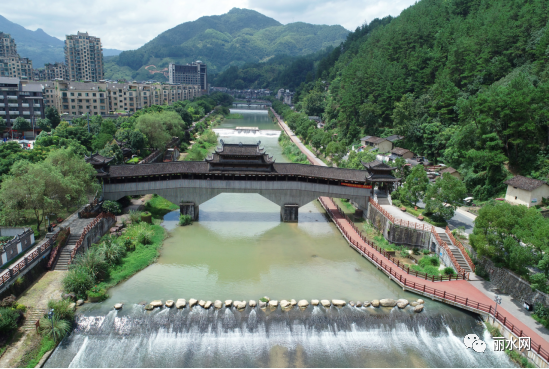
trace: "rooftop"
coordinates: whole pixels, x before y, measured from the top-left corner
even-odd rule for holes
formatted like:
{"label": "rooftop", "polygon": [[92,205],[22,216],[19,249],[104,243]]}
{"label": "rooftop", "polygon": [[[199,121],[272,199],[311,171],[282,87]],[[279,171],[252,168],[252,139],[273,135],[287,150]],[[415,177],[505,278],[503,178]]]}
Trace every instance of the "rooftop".
{"label": "rooftop", "polygon": [[513,187],[528,191],[532,191],[542,186],[543,185],[547,185],[547,183],[543,181],[535,179],[525,177],[521,176],[516,176],[514,177],[504,182],[504,183]]}
{"label": "rooftop", "polygon": [[407,153],[411,152],[410,150],[398,147],[396,147],[391,150],[391,153],[395,154],[399,156],[402,156]]}
{"label": "rooftop", "polygon": [[392,135],[388,137],[385,139],[391,142],[393,142],[404,139],[404,136],[396,135]]}
{"label": "rooftop", "polygon": [[361,141],[370,142],[368,143],[377,144],[387,140],[385,138],[381,138],[374,136],[366,136],[362,138],[361,137]]}

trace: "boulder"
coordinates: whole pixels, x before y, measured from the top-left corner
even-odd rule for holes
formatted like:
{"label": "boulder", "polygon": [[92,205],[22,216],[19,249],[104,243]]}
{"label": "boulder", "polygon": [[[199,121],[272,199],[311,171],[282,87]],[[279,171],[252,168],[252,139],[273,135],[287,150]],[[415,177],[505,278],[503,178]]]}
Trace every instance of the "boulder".
{"label": "boulder", "polygon": [[83,305],[84,304],[84,300],[80,299],[76,301],[76,305],[79,306]]}
{"label": "boulder", "polygon": [[216,300],[214,303],[214,308],[219,309],[221,309],[223,307],[223,303],[219,300]]}
{"label": "boulder", "polygon": [[301,300],[298,303],[298,305],[300,308],[304,308],[308,307],[309,303],[307,300]]}
{"label": "boulder", "polygon": [[204,307],[206,302],[207,301],[202,300],[201,299],[198,303],[199,306]]}
{"label": "boulder", "polygon": [[418,299],[417,302],[419,304],[424,304],[424,300],[420,299]]}
{"label": "boulder", "polygon": [[290,302],[290,303],[292,306],[296,306],[297,305],[297,301],[295,299],[291,299]]}
{"label": "boulder", "polygon": [[321,303],[323,307],[327,308],[331,306],[331,302],[328,300],[321,300],[320,303]]}
{"label": "boulder", "polygon": [[254,300],[250,300],[249,302],[249,306],[252,307],[256,307],[257,305],[256,301]]}
{"label": "boulder", "polygon": [[280,303],[281,308],[286,308],[290,306],[291,305],[289,301],[285,300],[281,300]]}
{"label": "boulder", "polygon": [[412,302],[409,304],[413,307],[417,307],[415,306],[419,305],[418,302]]}
{"label": "boulder", "polygon": [[149,304],[152,305],[154,307],[162,307],[163,305],[162,301],[160,300],[154,300]]}
{"label": "boulder", "polygon": [[117,311],[118,310],[122,309],[123,304],[122,303],[118,303],[114,305],[114,307]]}
{"label": "boulder", "polygon": [[238,301],[238,304],[235,300],[234,306],[235,304],[235,307],[239,310],[244,310],[246,307],[246,302],[244,301]]}
{"label": "boulder", "polygon": [[361,301],[357,301],[356,303],[356,307],[362,307],[362,302]]}
{"label": "boulder", "polygon": [[[76,295],[73,293],[69,293],[67,294],[62,294],[62,299],[70,299],[71,301],[75,301],[76,299]],[[9,298],[12,296],[7,297]]]}
{"label": "boulder", "polygon": [[212,302],[210,301],[206,301],[205,305],[204,303],[204,308],[207,309],[208,309],[212,306]]}
{"label": "boulder", "polygon": [[364,301],[363,305],[364,307],[368,307],[372,304],[368,301]]}
{"label": "boulder", "polygon": [[0,307],[10,307],[14,305],[16,302],[16,298],[14,294],[10,295],[1,300],[0,305]]}
{"label": "boulder", "polygon": [[168,308],[172,308],[174,305],[174,301],[172,300],[168,300],[165,302],[165,306]]}
{"label": "boulder", "polygon": [[69,304],[68,308],[71,310],[74,310],[72,311],[76,310],[76,304],[75,302],[71,302],[73,303]]}
{"label": "boulder", "polygon": [[189,301],[189,307],[191,307],[191,308],[197,304],[198,302],[198,300],[191,298]]}
{"label": "boulder", "polygon": [[379,302],[382,307],[392,307],[396,306],[397,302],[395,300],[391,299],[381,299]]}
{"label": "boulder", "polygon": [[346,305],[346,302],[343,300],[334,300],[336,299],[332,300],[332,304],[335,306],[340,308]]}
{"label": "boulder", "polygon": [[187,303],[185,299],[178,299],[176,303],[176,308],[181,309],[181,308],[185,308]]}
{"label": "boulder", "polygon": [[144,309],[149,311],[154,309],[154,306],[150,305],[152,304],[147,304],[144,308]]}
{"label": "boulder", "polygon": [[225,300],[225,306],[227,307],[231,307],[231,306],[233,302],[232,300]]}
{"label": "boulder", "polygon": [[269,302],[269,306],[271,307],[275,307],[275,309],[278,305],[278,301],[276,300],[270,300]]}
{"label": "boulder", "polygon": [[311,300],[311,304],[314,306],[318,306],[320,302],[320,301],[316,299],[312,299],[314,300]]}
{"label": "boulder", "polygon": [[268,296],[264,296],[262,299],[267,303],[271,300],[270,299]]}
{"label": "boulder", "polygon": [[356,305],[354,301],[350,301],[349,304],[351,307],[355,307],[355,305]]}
{"label": "boulder", "polygon": [[414,308],[414,312],[418,313],[423,311],[424,307],[425,306],[421,304],[419,305],[418,305]]}
{"label": "boulder", "polygon": [[267,304],[267,303],[263,301],[259,301],[258,306],[260,306],[258,307],[262,309],[266,308]]}
{"label": "boulder", "polygon": [[408,300],[404,299],[399,299],[397,302],[397,306],[401,309],[405,308],[409,304]]}
{"label": "boulder", "polygon": [[372,306],[377,308],[378,307],[380,306],[380,301],[378,300],[373,300],[371,303]]}

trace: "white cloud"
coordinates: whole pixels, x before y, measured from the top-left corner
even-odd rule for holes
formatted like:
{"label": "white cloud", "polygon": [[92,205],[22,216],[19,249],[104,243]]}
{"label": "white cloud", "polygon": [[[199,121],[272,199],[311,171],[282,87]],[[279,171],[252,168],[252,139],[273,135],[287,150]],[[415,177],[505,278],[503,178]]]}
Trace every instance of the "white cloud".
{"label": "white cloud", "polygon": [[66,34],[73,34],[78,31],[87,32],[101,38],[104,48],[113,48],[125,50],[138,48],[164,31],[185,22],[195,20],[202,16],[224,14],[234,7],[253,9],[275,19],[284,24],[301,21],[306,23],[335,25],[339,24],[350,30],[377,17],[381,18],[387,15],[397,16],[402,10],[415,2],[414,0],[345,0],[341,1],[325,0],[310,1],[302,0],[239,0],[227,1],[205,0],[198,1],[158,0],[67,0],[27,0],[23,2],[4,1],[0,13],[9,20],[32,30],[42,28],[46,33],[64,40]]}

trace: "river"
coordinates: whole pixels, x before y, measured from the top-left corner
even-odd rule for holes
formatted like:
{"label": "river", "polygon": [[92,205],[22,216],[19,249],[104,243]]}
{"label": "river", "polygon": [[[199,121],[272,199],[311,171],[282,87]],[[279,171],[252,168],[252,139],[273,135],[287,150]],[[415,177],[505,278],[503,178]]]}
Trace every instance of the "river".
{"label": "river", "polygon": [[[303,312],[296,308],[289,312],[250,309],[240,312],[233,309],[164,309],[146,313],[138,303],[155,299],[256,300],[265,295],[275,299],[340,299],[360,301],[384,298],[404,298],[415,301],[419,296],[404,291],[348,246],[316,201],[299,208],[299,223],[280,223],[280,207],[256,194],[222,194],[200,205],[200,220],[187,228],[177,226],[179,211],[166,214],[163,224],[170,232],[157,262],[110,291],[110,298],[101,304],[85,304],[79,311],[76,329],[61,343],[47,363],[47,367],[182,367],[227,366],[250,367],[294,366],[325,367],[507,367],[512,365],[505,354],[488,350],[482,354],[466,349],[461,340],[466,334],[475,333],[486,340],[490,349],[492,343],[481,322],[473,315],[438,302],[426,301],[424,313],[415,314],[409,310],[362,308],[325,309],[311,306]],[[216,130],[220,139],[230,143],[250,143],[259,142],[279,162],[286,162],[277,141],[281,129],[270,121],[266,111],[232,110],[243,115],[242,119],[226,120]],[[234,127],[259,127],[260,133],[237,133]],[[125,304],[120,312],[111,308],[117,301]]]}

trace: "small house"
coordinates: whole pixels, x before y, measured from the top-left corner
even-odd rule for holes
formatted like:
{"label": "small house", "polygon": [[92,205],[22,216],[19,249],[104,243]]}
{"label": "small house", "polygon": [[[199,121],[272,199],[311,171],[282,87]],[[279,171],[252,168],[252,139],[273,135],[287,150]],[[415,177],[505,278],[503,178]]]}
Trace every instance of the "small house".
{"label": "small house", "polygon": [[391,142],[384,138],[380,138],[375,136],[366,136],[362,138],[361,139],[362,145],[370,147],[370,150],[375,148],[376,150],[377,148],[380,153],[383,153],[390,152],[392,148],[392,144]]}
{"label": "small house", "polygon": [[448,173],[454,177],[460,179],[458,180],[462,180],[462,177],[460,173],[455,169],[451,167],[447,167],[443,169],[439,172],[442,176],[444,173]]}
{"label": "small house", "polygon": [[529,207],[541,204],[543,198],[549,198],[549,186],[546,182],[539,180],[520,176],[516,176],[511,179],[504,182],[508,187],[506,193],[505,200],[511,204],[520,205],[525,205]]}
{"label": "small house", "polygon": [[410,159],[414,157],[415,155],[410,150],[398,147],[396,147],[391,150],[391,159],[394,160],[398,157],[405,159]]}
{"label": "small house", "polygon": [[404,136],[398,135],[392,135],[386,138],[386,139],[392,143],[393,143],[394,146],[394,143],[405,138]]}

